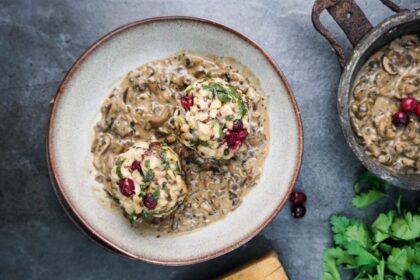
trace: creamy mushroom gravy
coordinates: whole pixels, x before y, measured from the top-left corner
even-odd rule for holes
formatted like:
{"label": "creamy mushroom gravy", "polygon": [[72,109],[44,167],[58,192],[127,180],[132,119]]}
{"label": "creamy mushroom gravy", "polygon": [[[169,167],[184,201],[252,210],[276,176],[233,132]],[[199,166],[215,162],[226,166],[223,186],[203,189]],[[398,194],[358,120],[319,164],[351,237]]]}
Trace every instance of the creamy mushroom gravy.
{"label": "creamy mushroom gravy", "polygon": [[391,116],[399,110],[400,99],[411,96],[420,101],[420,38],[416,35],[406,35],[393,41],[375,53],[364,65],[359,72],[355,80],[350,102],[350,116],[354,130],[360,142],[366,149],[366,153],[391,170],[400,174],[420,174],[420,126],[419,119],[414,113],[410,113],[410,122],[406,127],[394,126]]}
{"label": "creamy mushroom gravy", "polygon": [[[156,139],[168,144],[180,157],[184,179],[189,190],[184,200],[173,213],[166,217],[158,218],[144,216],[131,223],[143,232],[150,231],[162,233],[179,233],[193,230],[218,220],[237,208],[250,188],[256,184],[260,177],[264,161],[267,155],[269,146],[269,128],[267,108],[267,100],[259,86],[258,80],[246,67],[241,65],[233,59],[199,55],[188,52],[183,52],[170,57],[150,62],[128,73],[119,86],[112,90],[101,108],[101,119],[94,128],[94,139],[92,144],[93,164],[97,171],[97,181],[103,183],[106,192],[111,195],[111,171],[117,156],[126,151],[138,140]],[[196,152],[179,143],[173,115],[179,105],[178,101],[186,87],[196,80],[205,78],[221,78],[234,88],[246,94],[248,98],[250,132],[245,142],[233,158],[226,160],[204,159]],[[238,69],[232,68],[233,63]],[[128,217],[130,213],[123,213]]]}

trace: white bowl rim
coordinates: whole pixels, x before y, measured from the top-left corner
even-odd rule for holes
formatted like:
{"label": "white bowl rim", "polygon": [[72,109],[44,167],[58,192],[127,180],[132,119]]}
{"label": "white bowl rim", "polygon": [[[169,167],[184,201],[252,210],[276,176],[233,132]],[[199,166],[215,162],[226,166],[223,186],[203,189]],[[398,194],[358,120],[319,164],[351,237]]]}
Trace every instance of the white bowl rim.
{"label": "white bowl rim", "polygon": [[[56,193],[67,205],[74,215],[74,217],[80,222],[84,229],[97,238],[100,244],[104,244],[108,246],[113,250],[121,253],[131,258],[154,264],[169,265],[175,266],[192,264],[215,258],[225,254],[235,249],[249,241],[264,229],[276,216],[288,200],[294,186],[296,182],[301,168],[303,153],[303,128],[299,109],[291,88],[286,78],[276,63],[267,52],[260,47],[256,42],[241,33],[222,24],[206,19],[196,17],[184,16],[163,16],[149,18],[132,22],[122,26],[106,34],[84,51],[67,72],[63,80],[58,88],[52,104],[49,120],[47,139],[47,156],[49,172],[51,181]],[[54,121],[57,111],[59,103],[68,83],[72,78],[74,74],[82,63],[101,45],[116,35],[135,27],[149,23],[167,21],[181,21],[195,22],[208,25],[229,32],[245,42],[260,52],[272,67],[283,84],[289,97],[295,115],[296,125],[298,133],[298,142],[295,168],[286,193],[284,197],[268,218],[263,221],[255,230],[236,242],[226,247],[215,252],[194,258],[174,261],[170,261],[159,259],[153,259],[149,257],[134,254],[125,250],[102,235],[84,219],[82,214],[79,213],[72,203],[67,194],[57,171],[57,166],[54,155],[53,142]]]}

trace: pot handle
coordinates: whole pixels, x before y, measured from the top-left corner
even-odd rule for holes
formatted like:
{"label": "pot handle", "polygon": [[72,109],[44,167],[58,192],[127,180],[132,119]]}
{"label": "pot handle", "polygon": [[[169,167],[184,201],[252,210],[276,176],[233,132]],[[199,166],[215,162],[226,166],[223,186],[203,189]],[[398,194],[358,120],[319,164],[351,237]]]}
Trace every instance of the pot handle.
{"label": "pot handle", "polygon": [[[363,12],[354,0],[316,0],[312,10],[312,21],[316,30],[327,39],[337,56],[341,67],[344,68],[346,61],[345,53],[343,48],[330,31],[323,26],[320,20],[321,13],[326,9],[329,13],[342,29],[354,48],[364,35],[373,28],[371,24]],[[401,8],[390,0],[379,0],[385,5],[393,11],[399,13],[407,10]]]}

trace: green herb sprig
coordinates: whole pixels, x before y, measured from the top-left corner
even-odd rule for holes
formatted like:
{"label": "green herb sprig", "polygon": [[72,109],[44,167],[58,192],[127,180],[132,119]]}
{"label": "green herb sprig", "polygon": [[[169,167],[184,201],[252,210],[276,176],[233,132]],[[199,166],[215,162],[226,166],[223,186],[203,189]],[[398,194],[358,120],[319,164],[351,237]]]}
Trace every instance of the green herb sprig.
{"label": "green herb sprig", "polygon": [[245,103],[240,93],[239,93],[234,89],[230,87],[226,87],[218,83],[213,82],[211,83],[202,87],[206,90],[207,90],[211,91],[221,102],[225,104],[226,103],[233,102],[238,104],[239,106],[239,112],[238,119],[242,119],[242,118],[247,112],[247,108]]}
{"label": "green herb sprig", "polygon": [[[357,208],[362,209],[367,207],[383,198],[388,197],[389,182],[388,182],[377,177],[372,173],[370,171],[366,171],[360,175],[358,179],[354,185],[354,190],[356,194],[352,201],[353,206]],[[367,190],[363,192],[361,190],[367,188]]]}
{"label": "green herb sprig", "polygon": [[[392,210],[385,213],[380,213],[372,224],[368,224],[358,219],[337,215],[333,215],[330,220],[335,247],[324,250],[323,267],[324,271],[320,280],[341,280],[340,266],[352,271],[355,279],[372,280],[420,280],[420,213],[412,213],[407,210],[401,210],[399,198],[396,204],[396,210]],[[356,197],[352,200],[354,205],[359,208],[365,208],[384,197],[389,197],[388,190],[389,184],[369,172],[365,172],[359,178],[355,186]],[[358,185],[363,182],[368,184],[368,190],[362,193]]]}
{"label": "green herb sprig", "polygon": [[125,160],[126,159],[118,159],[116,163],[116,172],[117,176],[121,179],[123,179],[123,177],[121,169],[122,165]]}

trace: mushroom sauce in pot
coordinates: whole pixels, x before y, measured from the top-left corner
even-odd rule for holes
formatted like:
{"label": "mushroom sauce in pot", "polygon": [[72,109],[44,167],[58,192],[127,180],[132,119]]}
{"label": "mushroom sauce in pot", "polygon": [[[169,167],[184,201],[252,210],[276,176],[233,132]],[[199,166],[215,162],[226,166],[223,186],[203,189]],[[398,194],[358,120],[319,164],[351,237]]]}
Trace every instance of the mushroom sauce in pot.
{"label": "mushroom sauce in pot", "polygon": [[[269,142],[269,128],[266,98],[259,87],[258,81],[248,69],[231,59],[225,59],[182,52],[170,57],[150,62],[128,73],[119,86],[112,90],[101,108],[101,118],[94,129],[94,137],[92,145],[93,164],[97,171],[96,180],[103,184],[106,192],[115,200],[111,190],[113,182],[111,178],[112,169],[119,155],[126,152],[138,141],[156,140],[164,143],[179,155],[183,177],[187,185],[188,191],[184,199],[169,216],[153,217],[147,215],[133,216],[128,213],[123,214],[132,221],[133,225],[144,231],[150,230],[154,232],[170,233],[187,232],[216,221],[237,208],[250,188],[256,184],[261,174],[263,164],[268,152]],[[225,84],[246,96],[249,132],[247,139],[230,159],[219,159],[202,157],[197,151],[191,149],[180,143],[175,123],[175,117],[179,109],[179,100],[184,95],[187,87],[198,80],[222,79]],[[238,65],[238,69],[234,69],[230,64]]]}
{"label": "mushroom sauce in pot", "polygon": [[361,69],[355,80],[350,102],[350,118],[359,141],[364,147],[367,154],[394,172],[401,174],[420,174],[420,117],[416,116],[415,109],[404,110],[403,100],[411,102],[413,106],[408,106],[415,108],[415,104],[420,101],[420,38],[416,35],[406,35],[394,40],[371,56]]}

